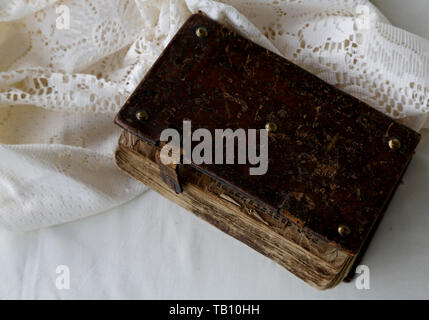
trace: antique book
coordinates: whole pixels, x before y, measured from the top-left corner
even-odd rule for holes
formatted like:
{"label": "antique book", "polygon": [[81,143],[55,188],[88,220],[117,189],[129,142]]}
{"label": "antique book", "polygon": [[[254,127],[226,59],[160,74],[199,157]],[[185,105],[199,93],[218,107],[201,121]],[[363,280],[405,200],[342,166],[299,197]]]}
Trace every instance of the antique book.
{"label": "antique book", "polygon": [[[314,287],[324,289],[333,287],[346,278],[363,253],[402,177],[420,139],[419,134],[314,76],[283,58],[238,35],[233,31],[201,14],[194,14],[180,29],[116,117],[116,122],[123,130],[115,156],[117,165],[127,173],[166,197],[281,265]],[[232,135],[232,142],[240,141],[240,134],[246,134],[245,159],[230,162],[227,144],[218,146],[219,139],[209,138],[203,146],[212,146],[213,154],[202,148],[197,151],[206,161],[196,160],[192,151],[208,137],[216,137],[220,129],[222,142]],[[163,154],[164,149],[171,141],[161,139],[167,128],[178,132],[180,142],[175,149]],[[176,161],[165,163],[165,157],[176,152]],[[240,157],[240,147],[233,149],[233,161]],[[251,137],[252,130],[257,130],[257,137]],[[267,152],[266,164],[262,155]],[[251,155],[254,149],[260,153]]]}

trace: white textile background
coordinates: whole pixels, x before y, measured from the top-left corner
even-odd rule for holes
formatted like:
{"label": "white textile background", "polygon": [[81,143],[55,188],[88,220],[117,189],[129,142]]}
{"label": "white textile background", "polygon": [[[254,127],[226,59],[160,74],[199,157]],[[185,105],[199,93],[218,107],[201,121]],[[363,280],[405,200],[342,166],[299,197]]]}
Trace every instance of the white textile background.
{"label": "white textile background", "polygon": [[[0,227],[0,298],[55,299],[127,298],[212,299],[387,299],[417,299],[429,297],[429,280],[427,269],[429,262],[428,238],[429,220],[427,200],[427,182],[429,178],[429,136],[426,134],[415,156],[362,262],[370,268],[371,274],[370,290],[358,290],[354,283],[341,285],[336,289],[320,292],[312,288],[273,262],[151,191],[144,194],[129,202],[102,214],[70,223],[23,233],[10,232]],[[427,0],[373,0],[392,23],[429,38],[429,22],[427,18],[429,4]],[[57,265],[67,265],[70,269],[70,290],[56,289]]]}
{"label": "white textile background", "polygon": [[[114,165],[112,157],[120,130],[112,122],[114,115],[177,30],[190,14],[201,10],[211,17],[234,28],[245,36],[293,61],[327,81],[360,98],[379,110],[399,119],[415,129],[421,129],[425,124],[429,103],[429,41],[392,26],[376,8],[366,0],[310,0],[302,1],[226,0],[222,1],[202,0],[63,0],[9,0],[0,3],[0,223],[12,230],[30,230],[62,223],[105,211],[134,198],[145,190],[143,186],[122,174]],[[70,14],[70,29],[58,28],[59,18],[65,6]]]}

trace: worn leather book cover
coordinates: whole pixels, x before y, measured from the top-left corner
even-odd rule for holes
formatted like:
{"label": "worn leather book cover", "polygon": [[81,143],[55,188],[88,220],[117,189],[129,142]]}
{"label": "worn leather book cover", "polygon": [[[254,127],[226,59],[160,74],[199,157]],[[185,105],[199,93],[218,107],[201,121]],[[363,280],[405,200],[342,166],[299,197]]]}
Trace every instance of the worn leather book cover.
{"label": "worn leather book cover", "polygon": [[[200,14],[191,17],[178,32],[114,120],[124,129],[116,154],[116,163],[127,173],[241,241],[277,262],[320,290],[332,287],[344,279],[362,252],[395,191],[420,139],[419,134],[323,81],[283,58],[238,35],[233,31]],[[266,173],[259,175],[248,174],[252,166],[249,162],[230,164],[195,163],[191,158],[186,164],[163,165],[160,161],[161,134],[164,129],[171,128],[183,133],[184,121],[191,121],[193,129],[204,128],[214,135],[217,129],[266,129],[268,133],[268,165]]]}

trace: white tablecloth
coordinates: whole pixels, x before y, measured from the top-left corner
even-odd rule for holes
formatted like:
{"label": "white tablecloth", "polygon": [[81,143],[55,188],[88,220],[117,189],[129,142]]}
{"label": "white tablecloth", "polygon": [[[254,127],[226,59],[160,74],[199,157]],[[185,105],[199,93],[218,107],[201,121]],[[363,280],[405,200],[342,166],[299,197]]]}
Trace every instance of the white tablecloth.
{"label": "white tablecloth", "polygon": [[[275,263],[195,217],[151,191],[120,207],[94,217],[55,227],[27,233],[19,234],[0,229],[0,298],[175,298],[179,299],[198,298],[280,299],[299,298],[347,299],[352,298],[429,298],[429,211],[427,203],[429,187],[429,137],[425,137],[374,238],[362,262],[370,268],[370,290],[358,290],[354,283],[341,285],[330,291],[320,292],[310,287]],[[373,0],[394,24],[429,38],[429,23],[426,16],[429,5],[426,0],[401,1],[397,0]],[[70,290],[59,290],[56,286],[56,267],[64,264],[70,269]]]}

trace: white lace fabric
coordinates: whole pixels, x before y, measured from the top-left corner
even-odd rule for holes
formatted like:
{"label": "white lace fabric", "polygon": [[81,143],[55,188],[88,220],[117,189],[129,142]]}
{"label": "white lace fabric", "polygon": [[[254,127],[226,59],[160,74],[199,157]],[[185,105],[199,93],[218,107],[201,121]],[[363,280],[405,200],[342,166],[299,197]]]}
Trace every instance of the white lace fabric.
{"label": "white lace fabric", "polygon": [[[429,108],[429,41],[392,26],[372,4],[366,0],[118,0],[0,0],[0,223],[12,230],[25,231],[67,222],[101,212],[125,202],[141,194],[146,188],[117,169],[113,160],[113,154],[120,131],[113,123],[114,116],[178,29],[191,14],[201,10],[210,17],[230,26],[246,37],[294,62],[332,84],[366,102],[373,107],[417,130],[424,129]],[[64,7],[69,11],[71,28],[58,28]]]}

